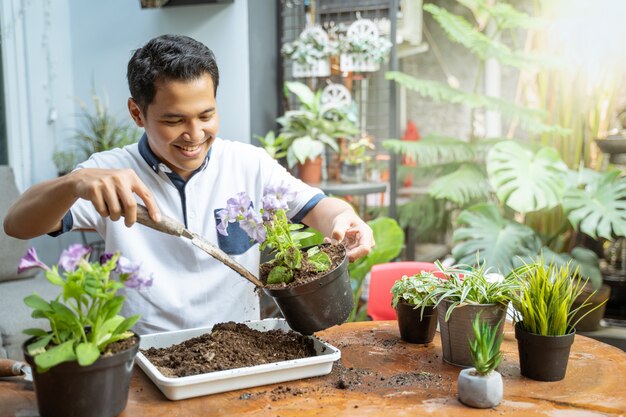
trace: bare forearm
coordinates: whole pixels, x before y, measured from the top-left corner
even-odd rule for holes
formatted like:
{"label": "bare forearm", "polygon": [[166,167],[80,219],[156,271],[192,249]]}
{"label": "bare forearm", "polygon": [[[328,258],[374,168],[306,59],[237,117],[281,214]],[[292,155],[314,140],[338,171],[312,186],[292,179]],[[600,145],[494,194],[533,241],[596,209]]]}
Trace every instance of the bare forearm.
{"label": "bare forearm", "polygon": [[31,187],[12,204],[3,222],[5,233],[10,236],[21,239],[28,239],[60,229],[62,218],[77,199],[73,192],[71,174],[66,176],[43,182]]}
{"label": "bare forearm", "polygon": [[303,219],[303,223],[319,231],[326,237],[331,237],[334,229],[334,221],[340,214],[347,213],[357,216],[352,207],[346,202],[337,198],[329,197],[321,200],[317,204]]}

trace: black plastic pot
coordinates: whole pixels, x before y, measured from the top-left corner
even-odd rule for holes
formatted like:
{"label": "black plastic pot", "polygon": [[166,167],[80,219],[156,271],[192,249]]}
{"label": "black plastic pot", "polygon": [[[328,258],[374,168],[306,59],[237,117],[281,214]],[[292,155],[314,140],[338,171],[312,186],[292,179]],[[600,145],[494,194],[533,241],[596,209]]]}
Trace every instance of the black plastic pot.
{"label": "black plastic pot", "polygon": [[354,305],[348,270],[348,259],[344,253],[344,258],[339,266],[323,275],[319,279],[299,286],[280,288],[263,288],[266,294],[270,295],[275,301],[289,325],[292,329],[304,335],[309,335],[316,332],[344,322],[348,317]]}
{"label": "black plastic pot", "polygon": [[521,327],[520,322],[515,325],[515,336],[518,342],[521,375],[539,381],[557,381],[562,380],[565,376],[571,346],[574,340],[575,334],[575,330],[566,335],[560,336],[544,336],[528,332]]}
{"label": "black plastic pot", "polygon": [[139,346],[139,336],[135,335],[137,343],[131,348],[107,357],[102,356],[90,366],[81,366],[76,362],[67,362],[56,366],[43,373],[38,372],[32,356],[27,353],[26,346],[33,342],[34,338],[27,340],[22,347],[26,362],[31,366],[40,417],[116,417],[125,409],[127,403],[131,374],[134,362]]}
{"label": "black plastic pot", "polygon": [[[572,319],[572,323],[578,322],[575,327],[577,332],[585,332],[598,330],[600,327],[600,322],[604,316],[606,305],[611,293],[611,287],[605,284],[603,284],[600,289],[595,292],[587,301],[588,305],[582,308],[575,313]],[[585,287],[583,291],[574,301],[571,309],[576,309],[584,303],[593,291],[588,283]],[[582,318],[579,322],[580,316]]]}
{"label": "black plastic pot", "polygon": [[437,310],[431,306],[424,307],[423,316],[421,308],[415,309],[413,305],[402,301],[397,304],[396,309],[400,334],[401,339],[409,343],[422,344],[430,343],[433,340],[437,324]]}

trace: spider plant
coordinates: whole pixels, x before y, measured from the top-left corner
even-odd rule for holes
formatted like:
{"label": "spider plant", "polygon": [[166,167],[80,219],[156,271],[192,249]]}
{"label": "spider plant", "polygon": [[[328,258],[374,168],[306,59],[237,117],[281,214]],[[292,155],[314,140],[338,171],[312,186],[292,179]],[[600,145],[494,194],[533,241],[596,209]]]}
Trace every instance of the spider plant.
{"label": "spider plant", "polygon": [[480,313],[478,313],[472,323],[474,338],[472,341],[468,338],[473,365],[479,375],[486,375],[495,370],[500,364],[502,360],[502,355],[500,348],[503,338],[503,333],[498,331],[501,321],[494,326],[489,325],[487,322],[480,320]]}
{"label": "spider plant", "polygon": [[451,303],[446,312],[445,319],[447,321],[455,308],[467,304],[486,304],[507,305],[519,287],[517,277],[511,274],[503,276],[498,273],[492,272],[487,268],[486,263],[482,263],[475,267],[464,265],[448,268],[443,267],[440,261],[434,262],[446,278],[439,281],[440,285],[432,289],[422,300],[419,304],[419,307],[432,304],[437,305],[444,300]]}
{"label": "spider plant", "polygon": [[[561,266],[551,262],[547,264],[541,258],[531,264],[526,264],[514,270],[511,274],[518,277],[520,285],[519,291],[512,300],[515,311],[514,315],[515,321],[524,331],[545,336],[559,336],[571,333],[578,322],[582,317],[572,323],[576,312],[587,305],[591,295],[577,308],[572,308],[574,301],[582,292],[587,280],[580,279],[578,269],[571,270],[571,262]],[[592,309],[598,308],[601,304]]]}

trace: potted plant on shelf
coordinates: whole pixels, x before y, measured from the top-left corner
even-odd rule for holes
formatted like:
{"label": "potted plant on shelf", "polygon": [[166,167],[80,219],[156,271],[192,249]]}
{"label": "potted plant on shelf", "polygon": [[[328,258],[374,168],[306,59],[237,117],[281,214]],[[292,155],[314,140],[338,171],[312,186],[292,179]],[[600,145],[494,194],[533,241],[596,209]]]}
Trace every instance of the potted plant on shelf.
{"label": "potted plant on shelf", "polygon": [[499,322],[494,327],[481,320],[478,314],[472,323],[474,338],[470,343],[470,351],[472,359],[472,368],[463,369],[459,375],[457,383],[457,390],[459,401],[466,405],[477,408],[491,408],[496,406],[501,402],[503,394],[503,383],[501,375],[496,370],[502,360],[502,355],[500,348],[504,335],[498,331]]}
{"label": "potted plant on shelf", "polygon": [[373,72],[378,70],[382,62],[386,61],[392,46],[391,42],[386,38],[380,35],[375,23],[368,19],[359,19],[352,23],[348,29],[346,36],[340,38],[339,44],[340,58],[340,67],[341,71],[346,72],[352,71],[357,72]]}
{"label": "potted plant on shelf", "polygon": [[265,293],[273,297],[291,328],[305,335],[342,323],[347,319],[353,307],[353,303],[346,251],[344,245],[326,244],[316,245],[305,249],[301,248],[300,241],[314,234],[299,230],[304,226],[289,223],[286,213],[289,202],[295,197],[295,193],[284,186],[267,187],[264,191],[261,209],[255,209],[246,193],[241,193],[227,201],[227,207],[219,212],[218,232],[223,235],[228,235],[229,224],[237,222],[250,238],[257,242],[261,251],[268,250],[273,259],[262,264],[260,268],[260,279],[265,285],[263,289]]}
{"label": "potted plant on shelf", "polygon": [[489,272],[484,263],[474,267],[469,266],[444,268],[439,261],[436,264],[445,278],[440,280],[440,284],[424,298],[419,306],[434,303],[437,307],[439,324],[442,342],[443,360],[451,364],[459,366],[471,366],[472,362],[469,346],[469,339],[473,331],[472,322],[479,313],[483,320],[494,327],[499,322],[498,334],[503,333],[503,324],[509,302],[518,288],[517,276],[510,274],[506,276],[493,272]]}
{"label": "potted plant on shelf", "polygon": [[434,303],[426,304],[422,303],[423,299],[440,284],[440,279],[430,272],[423,271],[413,276],[405,276],[395,282],[391,289],[392,297],[392,306],[396,311],[398,319],[398,323],[401,339],[410,343],[425,344],[431,342],[435,334],[437,322],[436,309]]}
{"label": "potted plant on shelf", "polygon": [[255,135],[255,138],[257,138],[262,146],[268,154],[274,159],[281,159],[287,156],[287,151],[286,142],[284,136],[278,135],[278,137],[272,129],[265,136]]}
{"label": "potted plant on shelf", "polygon": [[366,151],[376,149],[367,137],[363,137],[357,140],[350,140],[345,151],[341,165],[341,181],[348,183],[356,183],[364,181],[365,171],[365,163],[371,159],[370,156],[366,155]]}
{"label": "potted plant on shelf", "polygon": [[71,416],[114,417],[121,413],[126,405],[133,362],[139,346],[139,336],[130,330],[139,318],[138,314],[124,319],[120,314],[125,297],[116,293],[125,286],[140,290],[151,285],[153,280],[140,276],[139,266],[133,264],[118,253],[103,255],[99,262],[88,263],[89,248],[78,245],[72,245],[62,253],[58,264],[50,268],[38,259],[35,249],[31,248],[20,262],[19,271],[34,268],[44,268],[46,277],[51,283],[62,288],[60,293],[53,301],[46,301],[36,294],[24,298],[25,304],[34,310],[32,316],[47,319],[51,330],[37,329],[26,329],[24,333],[33,336],[22,345],[24,356],[32,370],[39,411],[42,416]]}
{"label": "potted plant on shelf", "polygon": [[570,348],[575,336],[575,314],[586,302],[577,308],[572,307],[575,299],[582,293],[586,280],[578,279],[578,269],[571,271],[570,264],[560,265],[553,262],[546,264],[541,258],[535,262],[518,268],[511,273],[519,277],[520,288],[513,300],[515,327],[515,334],[518,344],[521,374],[529,378],[542,381],[558,381],[565,377]]}
{"label": "potted plant on shelf", "polygon": [[320,182],[322,175],[322,157],[326,146],[339,153],[337,139],[343,137],[349,138],[357,134],[358,130],[353,117],[347,107],[333,103],[323,104],[320,91],[314,93],[307,85],[297,82],[287,82],[285,85],[288,91],[296,95],[300,105],[300,109],[287,111],[283,116],[276,119],[281,126],[279,136],[284,139],[287,150],[287,162],[290,169],[298,165],[298,175],[303,181],[313,184]]}
{"label": "potted plant on shelf", "polygon": [[330,57],[337,53],[337,42],[330,39],[325,31],[320,26],[313,26],[302,31],[296,40],[284,44],[281,49],[281,53],[287,58],[293,60],[293,76],[297,78],[304,77],[325,77],[330,75]]}

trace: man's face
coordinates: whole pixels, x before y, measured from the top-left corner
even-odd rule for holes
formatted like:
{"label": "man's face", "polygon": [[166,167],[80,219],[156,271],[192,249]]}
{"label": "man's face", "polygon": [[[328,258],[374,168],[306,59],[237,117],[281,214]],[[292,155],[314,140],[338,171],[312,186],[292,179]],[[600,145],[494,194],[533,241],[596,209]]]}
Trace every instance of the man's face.
{"label": "man's face", "polygon": [[197,79],[189,81],[182,81],[172,80],[156,82],[156,93],[153,101],[148,107],[146,113],[142,112],[133,100],[129,98],[129,109],[133,118],[138,126],[145,129],[151,150],[171,169],[186,180],[191,176],[192,172],[202,164],[217,134],[219,122],[212,79],[208,73]]}

